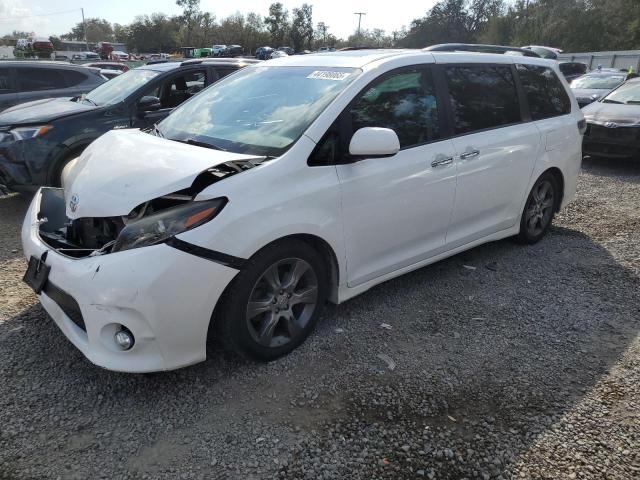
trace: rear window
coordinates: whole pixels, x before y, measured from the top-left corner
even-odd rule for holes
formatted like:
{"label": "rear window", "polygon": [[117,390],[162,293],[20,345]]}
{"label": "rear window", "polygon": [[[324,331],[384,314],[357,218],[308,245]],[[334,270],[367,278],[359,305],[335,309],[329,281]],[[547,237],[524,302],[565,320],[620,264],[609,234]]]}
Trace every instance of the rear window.
{"label": "rear window", "polygon": [[445,71],[454,119],[454,133],[457,135],[504,126],[521,122],[521,115],[517,89],[510,65],[472,65],[470,66],[447,66]]}
{"label": "rear window", "polygon": [[33,91],[50,90],[66,88],[66,83],[62,73],[58,70],[46,68],[24,67],[18,67],[18,77],[20,84],[20,91],[26,92]]}
{"label": "rear window", "polygon": [[74,70],[63,70],[63,74],[66,80],[67,85],[70,87],[76,86],[87,80],[88,74]]}
{"label": "rear window", "polygon": [[517,67],[518,73],[528,102],[531,115],[533,120],[539,120],[556,116],[567,114],[571,112],[571,104],[570,99],[565,89],[556,74],[551,68],[539,66],[518,64]]}
{"label": "rear window", "polygon": [[585,74],[587,70],[587,66],[585,64],[577,63],[560,63],[559,66],[560,71],[565,75],[570,75]]}

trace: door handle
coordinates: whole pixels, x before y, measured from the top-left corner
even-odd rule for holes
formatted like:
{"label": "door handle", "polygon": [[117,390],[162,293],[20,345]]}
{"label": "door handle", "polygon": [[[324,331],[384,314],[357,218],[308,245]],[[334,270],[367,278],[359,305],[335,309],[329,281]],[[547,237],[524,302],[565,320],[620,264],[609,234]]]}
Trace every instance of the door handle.
{"label": "door handle", "polygon": [[460,159],[464,160],[465,159],[472,158],[480,155],[480,151],[478,150],[470,150],[472,151],[468,151],[460,155]]}
{"label": "door handle", "polygon": [[441,166],[448,165],[453,163],[454,159],[455,158],[451,157],[438,156],[433,162],[432,160],[431,166],[435,168],[439,166]]}

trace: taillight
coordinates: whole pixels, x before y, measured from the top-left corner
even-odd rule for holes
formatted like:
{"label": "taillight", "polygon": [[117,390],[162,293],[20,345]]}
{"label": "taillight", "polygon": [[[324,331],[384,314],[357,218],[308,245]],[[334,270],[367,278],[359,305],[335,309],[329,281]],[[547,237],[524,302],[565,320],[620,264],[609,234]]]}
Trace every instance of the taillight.
{"label": "taillight", "polygon": [[578,129],[581,135],[583,135],[586,133],[587,127],[587,121],[584,119],[582,119],[577,122]]}

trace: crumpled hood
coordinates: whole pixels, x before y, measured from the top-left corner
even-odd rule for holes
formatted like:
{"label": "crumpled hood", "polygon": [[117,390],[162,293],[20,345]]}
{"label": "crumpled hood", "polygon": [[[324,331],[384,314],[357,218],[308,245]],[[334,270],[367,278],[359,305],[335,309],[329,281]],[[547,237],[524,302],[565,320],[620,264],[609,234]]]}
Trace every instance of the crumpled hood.
{"label": "crumpled hood", "polygon": [[87,217],[106,217],[127,215],[137,206],[152,199],[190,187],[197,176],[207,169],[225,162],[261,158],[254,156],[237,154],[190,145],[154,136],[135,129],[110,131],[94,141],[77,160],[65,178],[65,199],[67,216],[72,219]]}
{"label": "crumpled hood", "polygon": [[620,126],[640,126],[640,105],[631,105],[595,102],[583,108],[584,117],[589,123],[600,124],[604,124],[610,122],[616,123]]}
{"label": "crumpled hood", "polygon": [[45,123],[61,117],[92,110],[99,108],[88,104],[72,101],[70,96],[65,98],[53,98],[37,100],[16,105],[5,110],[0,113],[0,125],[7,125],[14,126],[22,124],[31,124],[37,122]]}

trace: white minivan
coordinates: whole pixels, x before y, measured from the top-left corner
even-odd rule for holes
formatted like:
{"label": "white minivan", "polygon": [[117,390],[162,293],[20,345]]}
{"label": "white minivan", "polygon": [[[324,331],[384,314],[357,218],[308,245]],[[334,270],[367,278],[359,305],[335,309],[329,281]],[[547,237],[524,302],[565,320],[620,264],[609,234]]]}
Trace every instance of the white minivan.
{"label": "white minivan", "polygon": [[511,55],[433,52],[416,50],[362,50],[289,57],[247,67],[219,81],[185,103],[150,131],[117,130],[100,137],[64,169],[62,189],[40,188],[31,204],[21,233],[29,267],[24,277],[61,330],[93,363],[112,370],[138,372],[174,369],[205,360],[208,342],[216,338],[224,345],[254,359],[269,360],[287,353],[300,344],[314,328],[326,301],[341,303],[379,283],[483,243],[509,237],[531,244],[543,238],[556,212],[573,199],[581,160],[583,116],[554,61]]}

